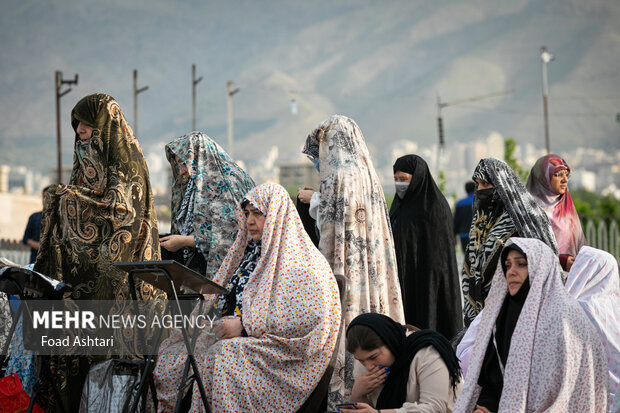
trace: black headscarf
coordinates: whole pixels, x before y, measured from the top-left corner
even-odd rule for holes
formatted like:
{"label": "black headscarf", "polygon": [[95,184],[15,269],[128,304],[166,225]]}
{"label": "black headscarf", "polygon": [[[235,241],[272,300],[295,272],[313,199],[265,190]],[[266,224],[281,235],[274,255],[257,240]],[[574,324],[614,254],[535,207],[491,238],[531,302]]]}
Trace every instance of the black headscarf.
{"label": "black headscarf", "polygon": [[421,330],[406,336],[404,327],[387,316],[376,313],[367,313],[357,316],[349,325],[347,331],[354,325],[363,325],[371,329],[378,335],[394,356],[395,360],[390,369],[390,373],[378,398],[376,408],[381,409],[399,408],[406,402],[407,386],[409,375],[410,365],[417,352],[421,349],[432,345],[437,351],[446,365],[450,375],[450,383],[454,393],[461,377],[461,373],[457,357],[448,340],[440,334],[431,330]]}
{"label": "black headscarf", "polygon": [[412,179],[403,198],[395,197],[390,210],[390,217],[394,239],[401,290],[403,298],[406,322],[422,329],[428,328],[439,332],[449,339],[453,337],[462,327],[462,311],[459,287],[459,275],[455,256],[452,215],[449,205],[433,179],[426,162],[418,155],[407,155],[397,159],[393,167],[395,173],[401,171],[412,175]]}
{"label": "black headscarf", "polygon": [[[493,340],[494,336],[492,334],[489,342],[478,381],[478,383],[482,388],[477,404],[481,405],[494,412],[498,411],[499,403],[503,389],[503,375],[500,368],[497,354],[499,353],[503,366],[506,366],[511,343],[511,339],[522,309],[530,289],[529,276],[524,282],[518,292],[513,296],[507,295],[496,321],[495,338],[497,345],[497,351]],[[520,247],[515,244],[512,244],[502,250],[501,257],[501,264],[505,276],[506,272],[505,260],[510,250],[515,250],[526,256]]]}

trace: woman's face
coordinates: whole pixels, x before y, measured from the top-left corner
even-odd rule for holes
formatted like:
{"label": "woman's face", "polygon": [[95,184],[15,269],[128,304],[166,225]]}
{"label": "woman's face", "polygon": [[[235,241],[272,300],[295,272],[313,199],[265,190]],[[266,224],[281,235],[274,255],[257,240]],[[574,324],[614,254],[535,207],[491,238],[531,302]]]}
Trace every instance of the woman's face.
{"label": "woman's face", "polygon": [[485,181],[478,178],[476,178],[475,181],[477,185],[477,190],[482,190],[486,189],[493,188],[493,184]]}
{"label": "woman's face", "polygon": [[522,254],[515,250],[510,250],[505,261],[506,273],[505,273],[509,294],[513,296],[517,293],[529,275],[527,258]]}
{"label": "woman's face", "polygon": [[93,128],[80,122],[79,123],[76,129],[76,132],[83,143],[88,143],[90,140],[92,136]]}
{"label": "woman's face", "polygon": [[357,360],[367,369],[365,370],[370,370],[374,367],[389,367],[393,364],[395,360],[394,356],[387,346],[384,345],[373,350],[367,351],[361,349],[357,349],[353,354],[356,360]]}
{"label": "woman's face", "polygon": [[558,194],[562,195],[566,192],[567,188],[568,181],[570,174],[568,170],[560,170],[551,175],[550,184],[553,191]]}
{"label": "woman's face", "polygon": [[188,178],[190,177],[189,171],[186,165],[179,157],[175,155],[174,158],[177,165],[178,170],[178,174],[181,176]]}
{"label": "woman's face", "polygon": [[400,171],[398,171],[394,173],[394,181],[403,183],[406,182],[408,183],[411,182],[412,176],[412,174],[410,174]]}
{"label": "woman's face", "polygon": [[254,241],[259,241],[262,237],[263,229],[266,217],[262,212],[249,203],[244,207],[244,214],[246,218],[246,225],[247,229],[251,236]]}

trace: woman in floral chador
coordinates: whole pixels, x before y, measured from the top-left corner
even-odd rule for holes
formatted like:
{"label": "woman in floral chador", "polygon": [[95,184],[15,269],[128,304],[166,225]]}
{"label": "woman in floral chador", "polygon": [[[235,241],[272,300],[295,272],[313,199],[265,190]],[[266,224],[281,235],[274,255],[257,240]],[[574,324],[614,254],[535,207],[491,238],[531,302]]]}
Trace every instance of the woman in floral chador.
{"label": "woman in floral chador", "polygon": [[[216,316],[224,316],[216,328],[216,336],[221,339],[214,344],[207,331],[201,331],[195,355],[205,387],[208,402],[214,412],[296,412],[309,396],[325,372],[335,347],[341,313],[337,284],[326,260],[315,247],[305,231],[294,205],[285,189],[278,184],[263,184],[251,190],[237,209],[240,227],[235,241],[214,278],[219,285],[228,285],[229,295],[212,296],[206,301],[209,306],[214,304]],[[180,335],[176,333],[162,344],[155,373],[160,412],[174,409],[180,378],[186,358]],[[198,388],[194,385],[191,412],[203,412],[203,405]]]}
{"label": "woman in floral chador", "polygon": [[561,270],[556,254],[546,245],[537,239],[511,238],[501,252],[501,265],[497,266],[486,306],[482,314],[464,386],[453,410],[459,413],[484,412],[535,412],[605,412],[607,408],[607,393],[608,373],[606,356],[600,338],[581,307],[568,293],[562,283]]}
{"label": "woman in floral chador", "polygon": [[[405,322],[392,233],[383,191],[369,155],[361,130],[352,119],[339,115],[334,115],[317,126],[309,135],[303,150],[320,168],[321,189],[312,196],[310,212],[318,206],[316,215],[320,238],[319,248],[330,264],[334,274],[344,276],[347,281],[343,309],[344,327],[359,314],[370,312],[381,313],[400,323]],[[353,358],[350,353],[345,356],[344,341],[342,339],[330,391],[330,408],[344,401],[353,386]]]}

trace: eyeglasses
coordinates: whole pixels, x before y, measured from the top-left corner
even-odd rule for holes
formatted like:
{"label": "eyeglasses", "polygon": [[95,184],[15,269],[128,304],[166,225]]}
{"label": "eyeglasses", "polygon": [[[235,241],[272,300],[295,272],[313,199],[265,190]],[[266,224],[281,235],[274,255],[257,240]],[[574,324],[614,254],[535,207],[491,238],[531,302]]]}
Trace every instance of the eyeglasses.
{"label": "eyeglasses", "polygon": [[571,172],[563,171],[558,171],[553,174],[554,177],[558,178],[562,179],[560,178],[570,179],[571,174],[569,173]]}

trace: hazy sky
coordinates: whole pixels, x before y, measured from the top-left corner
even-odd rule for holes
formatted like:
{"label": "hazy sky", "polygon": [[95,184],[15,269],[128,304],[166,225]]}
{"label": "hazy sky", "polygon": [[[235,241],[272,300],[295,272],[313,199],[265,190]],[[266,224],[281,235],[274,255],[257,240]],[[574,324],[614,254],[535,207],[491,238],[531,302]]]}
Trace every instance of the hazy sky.
{"label": "hazy sky", "polygon": [[[586,143],[595,147],[618,147],[620,124],[615,122],[615,113],[620,112],[620,2],[614,0],[414,1],[165,1],[161,0],[115,1],[67,0],[63,1],[1,0],[0,31],[0,71],[0,163],[29,158],[41,170],[54,165],[55,140],[54,71],[60,69],[67,80],[79,73],[79,84],[62,99],[63,157],[69,164],[73,145],[69,111],[82,96],[103,90],[116,98],[133,125],[132,69],[139,69],[139,86],[148,85],[150,89],[140,95],[139,138],[144,148],[166,142],[191,130],[190,70],[193,62],[204,79],[198,86],[198,128],[226,146],[226,81],[231,80],[242,89],[235,97],[235,126],[238,158],[257,163],[275,144],[284,159],[294,157],[308,132],[331,113],[350,115],[360,124],[370,146],[379,148],[400,140],[412,140],[424,145],[436,142],[436,94],[446,101],[512,89],[514,94],[444,109],[447,143],[470,141],[495,131],[523,142],[542,143],[542,129],[540,45],[546,44],[557,59],[549,64],[551,127],[555,148]],[[297,100],[300,114],[292,116],[288,110],[291,97]]]}

